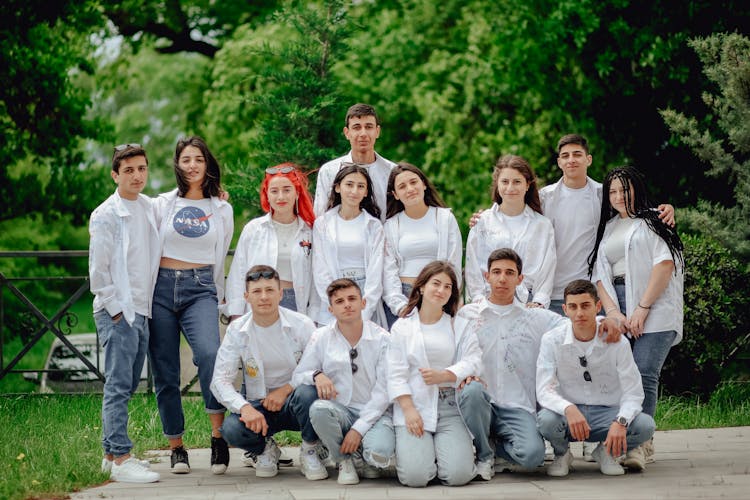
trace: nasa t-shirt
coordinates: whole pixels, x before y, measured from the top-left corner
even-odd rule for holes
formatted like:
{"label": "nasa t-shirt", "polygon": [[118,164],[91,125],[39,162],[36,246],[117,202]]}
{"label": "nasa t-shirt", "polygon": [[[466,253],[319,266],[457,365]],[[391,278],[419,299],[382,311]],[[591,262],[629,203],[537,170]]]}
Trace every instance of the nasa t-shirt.
{"label": "nasa t-shirt", "polygon": [[215,224],[220,223],[212,211],[211,200],[207,198],[199,200],[194,200],[178,197],[169,218],[165,238],[163,256],[174,259],[192,263],[210,265],[214,264],[214,250],[217,240],[217,233]]}

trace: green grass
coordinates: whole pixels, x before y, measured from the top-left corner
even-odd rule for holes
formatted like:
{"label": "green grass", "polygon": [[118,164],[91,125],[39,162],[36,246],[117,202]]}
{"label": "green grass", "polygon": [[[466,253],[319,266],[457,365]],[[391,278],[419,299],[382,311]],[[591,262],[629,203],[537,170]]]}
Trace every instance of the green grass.
{"label": "green grass", "polygon": [[[0,443],[0,499],[18,500],[34,497],[62,497],[68,492],[102,483],[107,480],[107,476],[99,471],[102,453],[100,444],[101,430],[100,415],[102,395],[91,394],[87,395],[17,395],[0,397],[0,427],[3,431]],[[750,383],[722,384],[706,404],[694,398],[665,397],[658,403],[656,415],[657,425],[660,430],[750,425]],[[167,442],[162,433],[154,395],[139,393],[131,400],[129,434],[135,445],[134,454],[141,456],[146,450],[166,448]],[[187,429],[184,439],[187,448],[209,447],[210,426],[199,397],[183,398]],[[299,444],[299,432],[286,432],[276,437],[283,444]]]}

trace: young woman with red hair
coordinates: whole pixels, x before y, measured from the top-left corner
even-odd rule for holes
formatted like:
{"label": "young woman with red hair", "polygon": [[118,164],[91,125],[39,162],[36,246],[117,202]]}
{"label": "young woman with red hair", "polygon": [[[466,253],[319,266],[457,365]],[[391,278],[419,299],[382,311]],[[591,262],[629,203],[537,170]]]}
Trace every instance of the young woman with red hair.
{"label": "young woman with red hair", "polygon": [[278,271],[284,295],[280,305],[309,316],[312,284],[312,228],[315,216],[312,201],[307,189],[308,182],[306,177],[297,166],[291,163],[284,163],[267,169],[260,190],[261,207],[267,214],[249,221],[244,227],[236,247],[235,253],[227,280],[226,305],[225,312],[232,320],[248,311],[247,303],[244,298],[246,271],[254,265],[269,265]]}

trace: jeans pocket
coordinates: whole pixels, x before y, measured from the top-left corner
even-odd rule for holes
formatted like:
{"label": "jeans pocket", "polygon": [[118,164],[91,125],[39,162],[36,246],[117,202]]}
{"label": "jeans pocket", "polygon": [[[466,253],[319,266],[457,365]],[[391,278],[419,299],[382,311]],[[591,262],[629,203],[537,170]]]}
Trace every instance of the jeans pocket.
{"label": "jeans pocket", "polygon": [[205,276],[202,276],[199,274],[194,275],[194,276],[194,283],[199,286],[215,290],[215,284],[212,276],[208,281]]}

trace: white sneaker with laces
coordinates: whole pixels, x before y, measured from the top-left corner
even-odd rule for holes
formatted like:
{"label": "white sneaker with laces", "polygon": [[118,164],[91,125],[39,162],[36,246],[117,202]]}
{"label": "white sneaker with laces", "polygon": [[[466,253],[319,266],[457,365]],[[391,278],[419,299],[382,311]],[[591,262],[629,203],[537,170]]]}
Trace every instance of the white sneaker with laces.
{"label": "white sneaker with laces", "polygon": [[623,475],[625,472],[623,468],[607,451],[601,442],[592,453],[592,455],[598,464],[602,473],[610,476]]}
{"label": "white sneaker with laces", "polygon": [[[113,465],[113,461],[103,456],[101,467],[102,473],[110,473]],[[140,460],[136,458],[140,465],[147,469],[151,469],[150,468],[151,463],[146,460]]]}
{"label": "white sneaker with laces", "polygon": [[352,458],[345,458],[338,466],[338,474],[337,483],[343,485],[352,485],[360,483]]}
{"label": "white sneaker with laces", "polygon": [[477,475],[480,478],[485,481],[490,481],[494,477],[495,473],[495,461],[492,457],[490,459],[478,461],[475,464]]}
{"label": "white sneaker with laces", "polygon": [[553,462],[547,466],[547,475],[554,477],[563,477],[568,475],[573,458],[572,454],[569,448],[564,455],[555,455]]}
{"label": "white sneaker with laces", "polygon": [[278,473],[278,460],[281,453],[274,440],[270,439],[267,439],[264,451],[259,455],[257,456],[255,465],[256,477],[275,477]]}
{"label": "white sneaker with laces", "polygon": [[[248,467],[255,468],[257,461],[257,455],[253,454],[247,450],[241,457],[241,461],[244,466]],[[293,467],[293,460],[286,454],[284,450],[281,450],[281,454],[278,460],[278,467]]]}
{"label": "white sneaker with laces", "polygon": [[585,440],[582,444],[583,452],[583,457],[584,461],[589,462],[595,462],[595,458],[591,455],[596,447],[597,443],[587,442]]}
{"label": "white sneaker with laces", "polygon": [[315,444],[311,445],[303,442],[300,451],[300,469],[302,474],[309,480],[322,480],[328,478],[328,472],[321,462],[318,453],[318,449]]}
{"label": "white sneaker with laces", "polygon": [[118,482],[139,483],[150,483],[159,481],[160,477],[158,473],[149,470],[141,465],[138,459],[131,457],[119,465],[115,462],[112,463],[110,477],[113,480]]}

